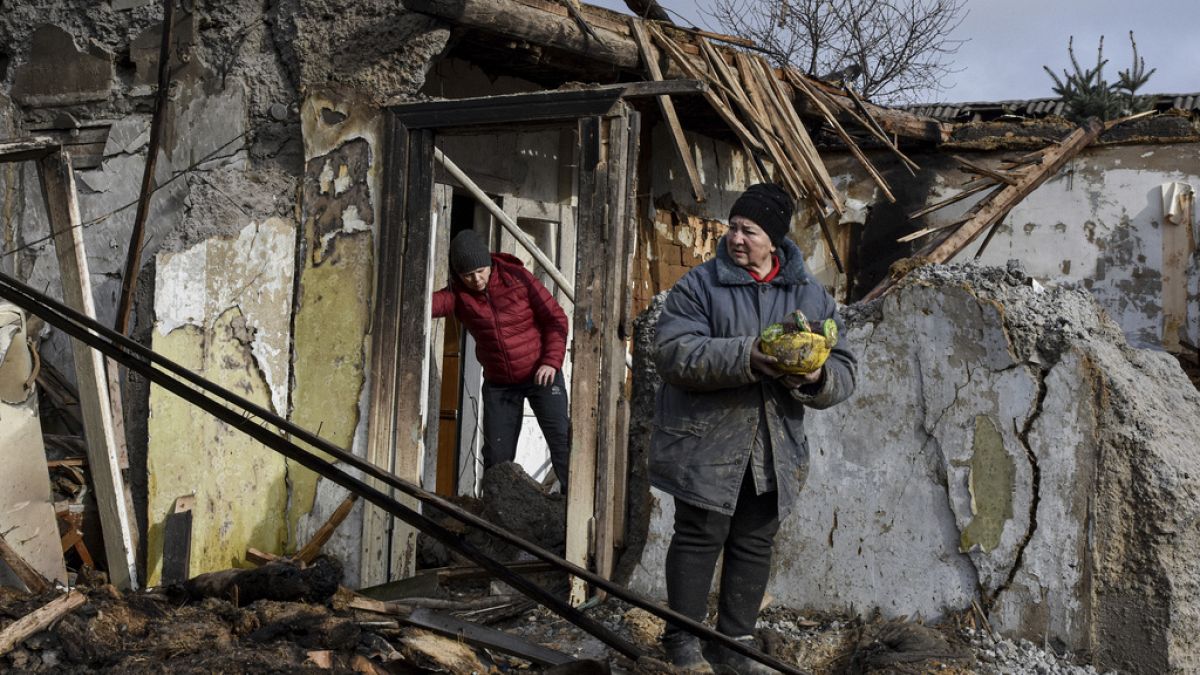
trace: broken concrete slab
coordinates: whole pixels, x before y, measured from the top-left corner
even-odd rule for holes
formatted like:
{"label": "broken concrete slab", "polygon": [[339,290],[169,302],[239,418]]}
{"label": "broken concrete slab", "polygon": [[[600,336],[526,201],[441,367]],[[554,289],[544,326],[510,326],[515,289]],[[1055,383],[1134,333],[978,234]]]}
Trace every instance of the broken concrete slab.
{"label": "broken concrete slab", "polygon": [[28,61],[15,69],[11,96],[22,105],[34,107],[49,106],[60,106],[108,99],[113,83],[113,70],[112,55],[96,46],[81,50],[77,49],[72,35],[58,26],[44,24],[33,33]]}
{"label": "broken concrete slab", "polygon": [[[24,314],[8,301],[0,301],[0,463],[5,468],[0,474],[0,526],[7,541],[17,554],[45,578],[65,583],[66,577],[51,491],[36,397],[31,379],[34,369]],[[0,562],[0,585],[22,587],[7,566]]]}
{"label": "broken concrete slab", "polygon": [[[1193,563],[1200,548],[1200,459],[1194,451],[1200,432],[1200,394],[1165,353],[1134,349],[1087,291],[1035,286],[1019,268],[924,267],[882,300],[846,310],[846,341],[860,359],[858,391],[851,400],[830,410],[808,413],[811,471],[794,516],[782,523],[769,593],[783,606],[939,618],[977,601],[987,609],[992,626],[1006,635],[1052,641],[1091,655],[1096,665],[1135,672],[1184,672],[1200,666],[1200,649],[1189,636],[1200,622],[1200,572]],[[648,544],[633,578],[634,587],[661,593],[661,562],[671,531],[672,500],[652,492]]]}

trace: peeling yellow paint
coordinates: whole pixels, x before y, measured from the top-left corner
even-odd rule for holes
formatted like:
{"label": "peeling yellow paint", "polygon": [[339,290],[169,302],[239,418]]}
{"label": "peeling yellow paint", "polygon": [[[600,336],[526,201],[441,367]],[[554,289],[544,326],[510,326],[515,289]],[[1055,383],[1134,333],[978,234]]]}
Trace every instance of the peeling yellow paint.
{"label": "peeling yellow paint", "polygon": [[975,419],[975,430],[968,482],[973,518],[960,535],[960,551],[966,552],[977,545],[985,552],[990,552],[999,546],[1004,526],[1013,516],[1013,494],[1015,487],[1015,468],[1013,459],[1005,450],[1003,437],[995,422],[987,415],[978,415]]}
{"label": "peeling yellow paint", "polygon": [[[364,382],[364,343],[368,325],[373,272],[373,238],[369,232],[337,236],[332,243],[335,252],[322,264],[314,266],[310,256],[306,256],[306,266],[302,273],[294,329],[294,383],[291,421],[310,431],[320,430],[320,436],[343,448],[350,448],[359,419],[359,402]],[[306,469],[295,466],[291,474],[292,494],[289,522],[293,532],[302,517],[311,511],[316,494],[317,475]]]}
{"label": "peeling yellow paint", "polygon": [[[178,496],[194,494],[190,574],[226,568],[241,564],[248,546],[268,551],[282,550],[287,543],[287,526],[283,507],[287,504],[286,459],[215,418],[197,413],[194,407],[158,388],[152,388],[150,404],[148,470],[148,509],[150,525],[148,544],[148,585],[161,582],[163,522]],[[154,334],[153,350],[264,407],[270,406],[271,392],[245,339],[245,317],[236,306],[216,317],[209,331],[187,324],[164,335]]]}

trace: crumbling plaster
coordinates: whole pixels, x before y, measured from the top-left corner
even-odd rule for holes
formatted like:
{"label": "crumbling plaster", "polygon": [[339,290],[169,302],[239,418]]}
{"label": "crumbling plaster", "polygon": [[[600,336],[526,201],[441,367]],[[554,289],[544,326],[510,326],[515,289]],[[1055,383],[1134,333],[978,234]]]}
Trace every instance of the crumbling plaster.
{"label": "crumbling plaster", "polygon": [[[1122,327],[1130,341],[1139,346],[1163,346],[1163,217],[1159,186],[1177,180],[1200,189],[1200,155],[1194,142],[1173,144],[1101,146],[1087,149],[1023,200],[1006,217],[979,262],[1002,266],[1008,259],[1021,259],[1029,273],[1044,282],[1081,285],[1089,290]],[[913,178],[893,170],[885,174],[904,195],[890,222],[879,224],[874,236],[886,236],[894,227],[897,236],[929,226],[947,225],[958,219],[986,193],[971,197],[907,224],[902,215],[953,196],[972,175],[961,172],[945,155],[916,154],[915,160],[926,169]],[[1195,250],[1187,252],[1188,314],[1183,331],[1193,345],[1200,334],[1200,308],[1195,299],[1195,289],[1200,289],[1200,271]],[[827,154],[832,175],[840,184],[870,186],[870,180],[850,157]],[[1018,152],[991,152],[966,155],[985,166],[999,166],[999,160],[1016,158]],[[877,196],[862,196],[869,210],[893,208]],[[911,248],[897,243],[886,247],[895,259]],[[958,255],[964,261],[976,253],[982,238]],[[908,182],[923,189],[907,190]],[[862,235],[872,236],[870,227]]]}
{"label": "crumbling plaster", "polygon": [[[286,0],[268,7],[246,1],[198,6],[187,2],[177,8],[171,87],[143,257],[141,304],[157,298],[165,333],[154,337],[167,350],[200,365],[213,351],[201,345],[227,345],[227,357],[247,367],[239,388],[268,392],[261,402],[347,447],[362,437],[364,347],[373,287],[378,195],[377,152],[368,158],[371,178],[334,176],[335,191],[359,194],[362,211],[342,213],[346,231],[328,238],[322,247],[307,246],[314,210],[301,214],[306,159],[328,154],[354,138],[355,121],[365,117],[371,144],[378,138],[377,104],[413,96],[450,33],[443,25],[380,1],[348,5]],[[139,2],[95,3],[37,0],[6,9],[0,20],[0,57],[10,65],[0,76],[0,92],[10,93],[15,72],[52,68],[59,53],[31,52],[31,38],[39,30],[51,37],[65,34],[74,47],[61,57],[91,58],[98,74],[107,65],[112,78],[90,77],[85,92],[64,92],[79,102],[53,108],[26,97],[24,107],[3,102],[0,127],[17,136],[35,129],[112,123],[102,166],[79,172],[80,198],[100,321],[111,323],[145,158],[157,67],[161,4]],[[47,234],[35,172],[29,166],[9,168],[0,178],[5,251],[22,247],[20,256],[6,256],[5,265],[30,283],[57,293],[57,270],[47,242],[36,241]],[[192,272],[228,240],[243,253],[259,250],[247,241],[249,223],[258,228],[284,221],[292,231],[274,233],[268,280],[272,309],[228,302],[228,289],[198,288]],[[151,396],[144,380],[130,377],[131,465],[135,472],[150,464],[143,421],[153,406],[158,414],[150,435],[189,441],[202,458],[213,438],[186,438],[176,404]],[[287,515],[276,543],[290,545],[320,524],[331,510],[318,501],[312,525],[304,517],[314,506],[315,476],[297,469],[269,491],[274,512]],[[320,119],[302,131],[301,90],[320,91],[331,84],[356,99],[347,124],[330,124]],[[67,341],[51,331],[41,347],[44,358],[70,374]],[[162,481],[150,484],[146,500],[174,500],[179,489]],[[240,269],[207,270],[232,287],[249,280]],[[228,566],[232,548],[199,559],[198,565]],[[244,324],[250,340],[228,344],[226,331]],[[160,270],[154,268],[155,255],[165,251],[182,257]],[[318,269],[309,254],[321,247],[332,259]],[[154,319],[143,306],[134,313],[143,322]],[[314,367],[291,374],[292,360]],[[345,408],[339,419],[326,420],[328,411]],[[156,502],[150,524],[164,513]],[[150,469],[169,472],[175,468],[160,463]],[[340,545],[338,534],[330,549],[358,549]],[[335,133],[321,133],[321,125],[339,127]],[[223,462],[224,452],[213,451],[213,462]],[[203,309],[210,313],[206,322],[195,317]],[[135,335],[149,335],[143,326],[135,326]],[[343,527],[357,541],[354,524]],[[296,233],[296,220],[309,226]]]}
{"label": "crumbling plaster", "polygon": [[[297,257],[300,265],[293,320],[293,356],[294,378],[291,399],[291,421],[360,456],[365,456],[367,388],[366,373],[375,268],[375,227],[380,218],[382,117],[367,101],[343,92],[330,90],[308,96],[301,111],[307,164],[302,213],[302,237]],[[303,538],[315,531],[344,498],[345,490],[300,467],[291,476],[293,491],[290,517]],[[359,503],[325,549],[344,561],[348,583],[356,583],[359,571],[362,507]]]}
{"label": "crumbling plaster", "polygon": [[[152,343],[154,350],[241,396],[278,413],[286,409],[290,359],[290,301],[293,285],[295,225],[274,217],[262,223],[248,223],[236,238],[211,238],[181,252],[160,252],[156,265],[155,322]],[[282,550],[293,540],[287,525],[289,461],[214,418],[196,413],[193,405],[155,387],[150,394],[147,461],[149,530],[148,569],[151,584],[161,572],[161,523],[178,497],[195,494],[192,571],[197,574],[242,562],[247,546],[269,551]]]}

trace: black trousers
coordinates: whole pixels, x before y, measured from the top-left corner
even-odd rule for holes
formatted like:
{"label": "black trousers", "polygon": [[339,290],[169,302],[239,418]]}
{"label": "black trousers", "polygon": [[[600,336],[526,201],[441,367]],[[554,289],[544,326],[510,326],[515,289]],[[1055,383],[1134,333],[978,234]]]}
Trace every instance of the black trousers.
{"label": "black trousers", "polygon": [[527,399],[547,440],[552,465],[564,492],[567,486],[570,446],[569,407],[563,375],[559,370],[550,386],[540,386],[531,379],[526,382],[504,385],[485,381],[482,388],[483,406],[483,454],[485,470],[496,464],[514,461],[523,418],[524,404]]}
{"label": "black trousers", "polygon": [[[697,621],[703,621],[707,610],[707,599],[718,557],[723,553],[724,559],[719,591],[717,631],[733,637],[752,635],[769,576],[774,539],[779,527],[777,492],[771,491],[756,496],[751,473],[746,471],[733,515],[728,516],[675,500],[675,527],[665,564],[669,608]],[[669,623],[662,639],[666,642],[683,639],[689,634]]]}

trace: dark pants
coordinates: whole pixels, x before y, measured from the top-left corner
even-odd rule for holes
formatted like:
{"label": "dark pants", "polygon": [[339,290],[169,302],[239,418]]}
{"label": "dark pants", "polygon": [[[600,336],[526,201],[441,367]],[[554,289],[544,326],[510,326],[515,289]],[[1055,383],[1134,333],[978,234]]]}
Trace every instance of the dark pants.
{"label": "dark pants", "polygon": [[[777,492],[772,491],[756,496],[751,475],[748,470],[744,478],[733,516],[728,516],[675,500],[675,525],[665,564],[669,608],[697,621],[703,621],[707,610],[707,598],[718,557],[724,552],[723,570],[720,582],[717,631],[733,637],[752,635],[769,576],[774,537],[779,527]],[[669,623],[664,636],[664,642],[683,639],[689,634]]]}
{"label": "dark pants", "polygon": [[484,435],[483,454],[485,470],[494,465],[514,460],[523,418],[524,402],[528,400],[546,439],[552,464],[563,491],[567,486],[570,445],[570,435],[567,392],[562,374],[559,370],[550,386],[541,386],[532,381],[506,385],[484,382],[482,390],[483,402],[483,431]]}

